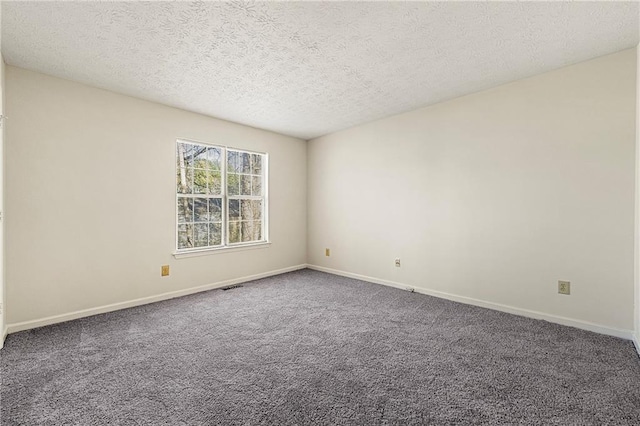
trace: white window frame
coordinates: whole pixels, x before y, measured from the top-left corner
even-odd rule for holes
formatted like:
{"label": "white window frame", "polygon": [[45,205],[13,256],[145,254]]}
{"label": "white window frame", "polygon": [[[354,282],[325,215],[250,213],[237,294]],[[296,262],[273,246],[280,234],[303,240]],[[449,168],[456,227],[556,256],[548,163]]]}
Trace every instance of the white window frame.
{"label": "white window frame", "polygon": [[[214,144],[182,138],[177,138],[174,147],[174,185],[175,200],[174,204],[175,212],[174,220],[175,232],[175,246],[174,257],[178,258],[195,256],[254,248],[266,247],[270,245],[269,232],[269,157],[268,153]],[[186,248],[178,248],[179,242],[179,217],[178,204],[179,198],[186,196],[192,198],[222,198],[222,230],[221,245],[213,246]],[[179,172],[179,167],[176,155],[179,143],[217,148],[221,150],[221,195],[203,194],[179,194],[178,189],[178,183],[176,177]],[[244,195],[229,195],[227,185],[227,151],[233,151],[252,154],[258,154],[262,156],[262,196]],[[262,200],[262,210],[261,231],[262,239],[257,241],[229,243],[229,200],[240,199]]]}

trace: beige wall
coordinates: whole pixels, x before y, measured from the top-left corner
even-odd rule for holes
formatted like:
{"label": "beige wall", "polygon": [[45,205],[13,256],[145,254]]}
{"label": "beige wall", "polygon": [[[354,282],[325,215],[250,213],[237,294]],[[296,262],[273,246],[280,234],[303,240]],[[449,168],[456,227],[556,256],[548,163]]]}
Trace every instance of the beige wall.
{"label": "beige wall", "polygon": [[[4,265],[5,260],[4,253],[4,222],[0,217],[0,349],[4,344],[4,340],[6,336],[6,323],[5,318],[6,306],[4,302],[6,299],[6,292],[4,282],[4,274],[5,270]],[[5,192],[3,176],[4,174],[4,161],[3,157],[4,143],[4,123],[0,123],[2,127],[0,130],[0,211],[3,215],[3,201]],[[0,115],[4,114],[5,70],[5,64],[0,48]],[[1,40],[2,4],[0,3],[0,38]]]}
{"label": "beige wall", "polygon": [[[308,152],[308,263],[321,267],[539,313],[620,330],[630,336],[634,326],[634,175],[636,50],[631,49],[450,101],[374,122],[309,141]],[[557,280],[571,280],[571,296],[557,295]],[[393,267],[396,256],[402,259],[402,268]],[[324,248],[332,248],[331,257],[324,257]]]}
{"label": "beige wall", "polygon": [[[4,250],[4,221],[0,217],[0,311],[0,349],[3,345],[6,332],[6,317],[5,319],[6,306],[4,302],[6,299],[6,288],[4,284],[5,263]],[[5,123],[0,123],[2,127],[0,130],[0,211],[4,216],[3,207],[3,202],[5,193],[4,184],[4,158],[3,160]],[[4,115],[5,76],[5,64],[0,51],[0,115]]]}
{"label": "beige wall", "polygon": [[[7,114],[12,118],[6,134],[6,204],[7,278],[7,312],[9,324],[22,322],[277,270],[306,263],[306,141],[239,125],[8,66],[6,70],[7,88]],[[171,256],[175,248],[174,140],[178,137],[267,152],[270,156],[270,227],[272,247],[176,260]],[[160,266],[170,263],[171,275],[165,278],[160,277]]]}
{"label": "beige wall", "polygon": [[[6,241],[7,323],[14,324],[296,266],[310,264],[420,288],[623,330],[640,330],[640,318],[633,319],[635,106],[636,48],[309,141],[308,149],[303,141],[108,92],[13,67],[7,67],[6,113],[12,118],[6,132]],[[174,249],[174,140],[178,137],[270,152],[272,243],[270,248],[175,260],[171,255]],[[568,297],[555,293],[558,279],[572,281],[572,295]],[[161,264],[171,264],[171,277],[160,278]],[[402,258],[402,268],[393,267],[394,257]],[[324,257],[324,247],[332,248],[332,257]],[[640,306],[640,288],[636,288],[636,303]]]}
{"label": "beige wall", "polygon": [[640,43],[636,48],[636,57],[637,61],[636,74],[636,132],[636,203],[635,218],[636,222],[635,235],[635,255],[634,257],[635,263],[635,341],[637,350],[640,354]]}

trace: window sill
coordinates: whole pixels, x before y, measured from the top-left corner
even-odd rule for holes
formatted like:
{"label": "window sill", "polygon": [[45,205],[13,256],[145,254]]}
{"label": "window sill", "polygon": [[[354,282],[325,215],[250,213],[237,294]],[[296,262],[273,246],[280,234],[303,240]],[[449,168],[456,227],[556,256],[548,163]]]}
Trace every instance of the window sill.
{"label": "window sill", "polygon": [[262,242],[258,243],[234,246],[214,248],[210,248],[198,250],[194,250],[178,252],[174,252],[173,255],[175,259],[179,259],[203,256],[227,253],[249,250],[258,249],[263,249],[268,248],[273,243],[269,242]]}

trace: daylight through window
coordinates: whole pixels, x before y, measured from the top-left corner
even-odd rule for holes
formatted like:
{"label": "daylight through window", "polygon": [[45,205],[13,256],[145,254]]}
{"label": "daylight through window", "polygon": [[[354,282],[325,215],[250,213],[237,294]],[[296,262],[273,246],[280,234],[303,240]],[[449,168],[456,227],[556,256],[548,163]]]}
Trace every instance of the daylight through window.
{"label": "daylight through window", "polygon": [[221,248],[267,241],[266,204],[267,182],[266,176],[267,162],[266,154],[178,140],[176,153],[177,207],[177,250],[182,251],[211,248]]}

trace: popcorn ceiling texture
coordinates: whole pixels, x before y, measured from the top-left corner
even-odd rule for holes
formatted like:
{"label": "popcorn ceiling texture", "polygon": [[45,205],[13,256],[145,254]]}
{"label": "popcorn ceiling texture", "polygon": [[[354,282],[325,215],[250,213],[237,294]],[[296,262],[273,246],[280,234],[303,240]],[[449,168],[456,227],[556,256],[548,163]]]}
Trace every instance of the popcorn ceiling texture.
{"label": "popcorn ceiling texture", "polygon": [[212,116],[307,139],[494,86],[634,46],[638,44],[638,3],[592,3],[546,2],[504,3],[404,3],[302,2],[298,3],[192,2],[3,2],[2,27],[2,53],[9,64]]}

